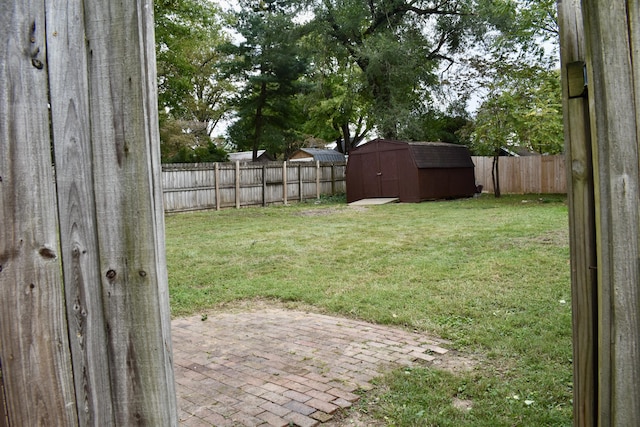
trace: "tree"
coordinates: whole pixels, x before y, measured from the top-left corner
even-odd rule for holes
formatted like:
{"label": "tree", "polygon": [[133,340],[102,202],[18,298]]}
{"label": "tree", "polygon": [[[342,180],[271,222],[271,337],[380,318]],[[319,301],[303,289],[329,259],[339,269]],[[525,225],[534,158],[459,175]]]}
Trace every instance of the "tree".
{"label": "tree", "polygon": [[318,32],[310,31],[302,40],[302,48],[306,50],[314,65],[305,77],[306,92],[298,97],[300,107],[306,118],[303,130],[307,134],[328,141],[335,141],[337,150],[346,155],[360,143],[371,129],[373,121],[369,117],[370,111],[369,98],[363,95],[361,70],[345,58],[339,58],[331,55]]}
{"label": "tree", "polygon": [[237,119],[231,126],[228,132],[230,140],[239,150],[248,149],[253,150],[253,159],[256,160],[258,149],[263,148],[275,155],[287,152],[290,145],[301,136],[297,128],[302,121],[295,98],[303,89],[300,77],[305,73],[307,65],[305,59],[301,56],[297,43],[301,34],[299,25],[294,22],[298,7],[297,2],[288,0],[270,0],[257,3],[247,0],[241,0],[241,11],[236,13],[236,22],[234,28],[243,39],[238,45],[227,45],[228,52],[233,55],[233,61],[227,64],[228,74],[239,81],[242,87],[234,101]]}
{"label": "tree", "polygon": [[471,151],[478,155],[488,155],[493,157],[493,165],[492,174],[495,196],[500,198],[499,171],[499,157],[502,150],[522,148],[541,154],[557,154],[562,152],[564,143],[559,71],[529,68],[518,74],[513,74],[510,79],[503,79],[500,85],[494,88],[478,110],[474,121],[470,122],[459,134],[469,140]]}
{"label": "tree", "polygon": [[396,139],[401,133],[401,123],[426,105],[432,89],[438,82],[437,71],[442,62],[453,63],[455,55],[469,46],[485,32],[485,25],[481,23],[476,12],[478,5],[474,1],[372,0],[365,2],[358,0],[318,0],[314,3],[315,27],[322,36],[323,45],[331,49],[330,54],[340,64],[344,61],[360,70],[360,85],[353,85],[369,110],[364,117],[374,125],[381,136]]}
{"label": "tree", "polygon": [[155,12],[156,46],[158,67],[159,101],[161,136],[164,156],[162,161],[168,161],[180,151],[187,153],[203,152],[199,148],[208,148],[212,141],[211,136],[216,126],[229,110],[228,99],[234,87],[219,74],[220,63],[224,58],[220,48],[221,44],[226,42],[228,37],[223,30],[220,12],[214,4],[206,0],[159,0],[154,3]]}
{"label": "tree", "polygon": [[500,197],[499,174],[499,154],[502,149],[524,149],[542,154],[557,154],[563,150],[563,134],[560,80],[559,73],[553,69],[557,61],[557,43],[558,31],[555,0],[520,0],[496,4],[487,3],[487,11],[499,32],[492,33],[485,41],[479,54],[471,56],[465,60],[466,69],[452,84],[471,92],[484,93],[484,98],[473,120],[459,132],[460,136],[467,139],[473,152],[477,154],[494,156],[492,173],[496,197]]}

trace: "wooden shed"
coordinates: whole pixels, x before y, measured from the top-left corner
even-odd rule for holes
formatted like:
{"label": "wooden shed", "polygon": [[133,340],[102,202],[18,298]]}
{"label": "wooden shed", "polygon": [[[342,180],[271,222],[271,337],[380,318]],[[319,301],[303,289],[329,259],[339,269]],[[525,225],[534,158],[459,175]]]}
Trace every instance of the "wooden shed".
{"label": "wooden shed", "polygon": [[419,202],[428,200],[470,197],[476,193],[474,166],[468,150],[465,146],[436,142],[408,142],[376,139],[354,149],[350,152],[346,170],[347,188],[347,202],[351,202],[367,198],[396,197],[402,202]]}

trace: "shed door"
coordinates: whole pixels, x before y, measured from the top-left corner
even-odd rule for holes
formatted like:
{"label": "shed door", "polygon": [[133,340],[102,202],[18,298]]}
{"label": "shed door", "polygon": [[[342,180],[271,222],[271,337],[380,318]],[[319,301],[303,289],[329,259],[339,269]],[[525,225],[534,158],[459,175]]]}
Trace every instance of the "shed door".
{"label": "shed door", "polygon": [[380,188],[380,197],[399,197],[399,181],[398,158],[401,152],[400,150],[395,150],[391,151],[387,151],[379,153],[378,164],[378,176]]}
{"label": "shed door", "polygon": [[363,194],[364,198],[388,197],[399,197],[398,160],[401,150],[393,150],[389,151],[375,152],[363,154],[361,159],[363,171],[362,177],[363,181]]}
{"label": "shed door", "polygon": [[378,152],[373,152],[371,153],[367,153],[361,156],[362,172],[362,178],[363,198],[373,198],[380,197],[381,191],[378,176],[379,169]]}

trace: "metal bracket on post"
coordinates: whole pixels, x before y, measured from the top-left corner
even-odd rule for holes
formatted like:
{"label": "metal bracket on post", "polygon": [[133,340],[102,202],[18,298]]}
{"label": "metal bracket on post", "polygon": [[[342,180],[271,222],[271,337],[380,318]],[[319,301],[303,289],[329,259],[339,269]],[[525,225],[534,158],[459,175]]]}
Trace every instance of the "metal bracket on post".
{"label": "metal bracket on post", "polygon": [[570,99],[584,97],[587,91],[587,76],[586,65],[584,61],[576,61],[566,65],[568,88],[569,93],[568,94]]}

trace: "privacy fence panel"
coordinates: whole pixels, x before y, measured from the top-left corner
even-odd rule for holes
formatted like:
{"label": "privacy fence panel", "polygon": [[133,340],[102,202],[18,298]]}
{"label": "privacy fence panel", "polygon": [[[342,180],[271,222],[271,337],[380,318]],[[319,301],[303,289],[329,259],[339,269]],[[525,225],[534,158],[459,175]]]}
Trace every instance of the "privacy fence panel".
{"label": "privacy fence panel", "polygon": [[[510,157],[505,156],[499,158],[499,180],[501,193],[505,194],[550,193],[564,194],[566,191],[565,159],[563,155],[553,156],[532,156]],[[493,158],[473,156],[472,159],[475,165],[475,172],[476,182],[483,186],[483,192],[494,192],[492,176]]]}
{"label": "privacy fence panel", "polygon": [[164,207],[166,212],[174,212],[207,209],[219,209],[232,207],[263,206],[315,198],[325,195],[343,194],[346,190],[345,163],[289,162],[237,163],[167,164],[163,165]]}

